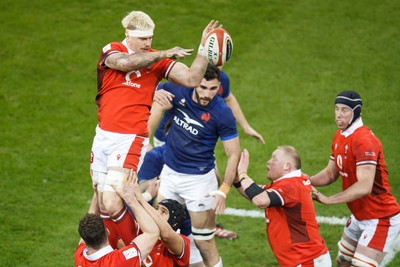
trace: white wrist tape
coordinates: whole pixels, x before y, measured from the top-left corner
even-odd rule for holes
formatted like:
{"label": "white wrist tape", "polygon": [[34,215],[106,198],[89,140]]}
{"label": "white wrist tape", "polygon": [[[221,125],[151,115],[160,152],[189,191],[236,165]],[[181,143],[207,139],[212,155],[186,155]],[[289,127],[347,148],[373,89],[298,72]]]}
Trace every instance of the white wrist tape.
{"label": "white wrist tape", "polygon": [[202,56],[207,57],[207,54],[205,49],[203,45],[200,44],[198,51],[198,54]]}
{"label": "white wrist tape", "polygon": [[146,191],[147,192],[142,193],[143,198],[148,202],[152,200],[152,197],[150,193]]}

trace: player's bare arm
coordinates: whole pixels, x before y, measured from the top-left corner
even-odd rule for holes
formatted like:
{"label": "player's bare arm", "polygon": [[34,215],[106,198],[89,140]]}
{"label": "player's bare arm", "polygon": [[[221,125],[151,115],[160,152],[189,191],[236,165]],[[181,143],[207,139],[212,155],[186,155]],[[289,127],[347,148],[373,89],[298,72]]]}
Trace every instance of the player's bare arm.
{"label": "player's bare arm", "polygon": [[153,219],[156,223],[160,230],[160,234],[162,241],[169,251],[176,255],[181,255],[184,249],[184,242],[182,237],[174,231],[168,222],[145,200],[140,193],[136,193],[139,202],[148,213]]}
{"label": "player's bare arm", "polygon": [[270,199],[266,191],[262,192],[260,189],[259,192],[261,194],[255,195],[251,200],[245,192],[245,190],[254,185],[254,181],[248,176],[247,171],[248,173],[249,159],[250,155],[247,149],[244,149],[241,153],[240,160],[237,167],[238,175],[235,180],[236,186],[239,193],[243,196],[251,201],[255,205],[260,208],[267,208],[270,204]]}
{"label": "player's bare arm", "polygon": [[146,211],[139,203],[135,196],[135,190],[140,191],[139,187],[137,183],[137,176],[135,171],[131,170],[128,174],[127,179],[121,186],[113,186],[114,189],[120,197],[124,199],[126,203],[132,210],[140,226],[143,233],[135,238],[133,241],[138,247],[140,250],[142,258],[146,258],[151,251],[159,237],[160,233],[158,226],[152,218]]}
{"label": "player's bare arm", "polygon": [[222,142],[223,147],[227,156],[227,161],[224,178],[223,182],[220,187],[221,188],[217,191],[221,191],[226,195],[218,194],[215,195],[214,209],[216,214],[223,214],[225,209],[226,202],[226,198],[228,194],[234,180],[236,176],[237,166],[239,161],[240,155],[240,145],[239,138],[237,137],[232,139]]}
{"label": "player's bare arm", "polygon": [[331,196],[326,196],[319,192],[315,189],[313,190],[314,198],[323,204],[330,205],[330,204],[347,203],[362,197],[370,193],[372,189],[375,175],[376,167],[375,165],[362,165],[357,167],[357,177],[358,181],[351,186],[345,190],[339,193],[335,194]]}
{"label": "player's bare arm", "polygon": [[161,105],[157,102],[154,102],[151,109],[151,114],[149,118],[148,124],[148,128],[150,135],[155,132],[163,116],[165,110],[171,109],[173,107],[172,104],[166,105]]}
{"label": "player's bare arm", "polygon": [[323,170],[316,174],[310,177],[309,176],[312,185],[315,186],[323,186],[328,185],[334,182],[338,179],[339,175],[339,173],[336,168],[335,164],[333,160],[329,160],[328,164]]}
{"label": "player's bare arm", "polygon": [[233,94],[232,92],[228,97],[224,99],[226,103],[231,109],[236,120],[239,125],[244,131],[249,136],[253,137],[259,142],[263,144],[265,144],[265,142],[261,134],[259,134],[256,130],[251,127],[242,111],[240,106],[236,98]]}
{"label": "player's bare arm", "polygon": [[126,72],[133,71],[148,67],[166,57],[165,51],[156,51],[154,52],[138,52],[133,54],[129,54],[122,52],[115,53],[108,56],[105,61],[106,66],[112,69]]}

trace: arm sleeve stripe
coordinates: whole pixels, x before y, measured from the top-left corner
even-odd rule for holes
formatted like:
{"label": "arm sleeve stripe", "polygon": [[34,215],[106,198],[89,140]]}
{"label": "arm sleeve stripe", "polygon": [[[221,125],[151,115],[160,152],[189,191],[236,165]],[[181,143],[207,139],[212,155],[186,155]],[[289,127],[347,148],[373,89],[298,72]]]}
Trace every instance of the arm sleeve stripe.
{"label": "arm sleeve stripe", "polygon": [[166,71],[164,75],[164,78],[168,80],[169,75],[171,70],[172,70],[173,67],[176,63],[174,60],[169,66]]}
{"label": "arm sleeve stripe", "polygon": [[[269,191],[266,191],[271,201],[270,207],[271,206],[283,206],[285,203],[284,199],[278,191],[274,189],[270,189]],[[273,205],[272,200],[272,198],[277,201],[274,203],[278,205]]]}
{"label": "arm sleeve stripe", "polygon": [[373,165],[377,165],[377,162],[375,161],[361,161],[356,163],[357,166],[362,165],[372,164]]}

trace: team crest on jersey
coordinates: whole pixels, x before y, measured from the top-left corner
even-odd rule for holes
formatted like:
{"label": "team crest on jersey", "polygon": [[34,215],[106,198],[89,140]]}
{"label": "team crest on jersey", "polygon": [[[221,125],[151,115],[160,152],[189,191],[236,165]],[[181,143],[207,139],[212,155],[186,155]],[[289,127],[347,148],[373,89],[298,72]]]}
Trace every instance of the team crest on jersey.
{"label": "team crest on jersey", "polygon": [[123,251],[123,253],[125,257],[127,260],[138,256],[137,250],[134,248],[130,248],[130,249]]}
{"label": "team crest on jersey", "polygon": [[205,123],[207,123],[210,119],[211,117],[209,112],[205,113],[204,112],[201,116],[201,120]]}
{"label": "team crest on jersey", "polygon": [[141,72],[138,70],[135,71],[132,71],[127,73],[125,76],[125,82],[122,84],[124,85],[132,87],[138,88],[142,87],[140,86],[142,85],[131,81],[140,77],[141,77]]}
{"label": "team crest on jersey", "polygon": [[186,101],[183,97],[179,102],[179,103],[181,106],[185,106],[185,103]]}

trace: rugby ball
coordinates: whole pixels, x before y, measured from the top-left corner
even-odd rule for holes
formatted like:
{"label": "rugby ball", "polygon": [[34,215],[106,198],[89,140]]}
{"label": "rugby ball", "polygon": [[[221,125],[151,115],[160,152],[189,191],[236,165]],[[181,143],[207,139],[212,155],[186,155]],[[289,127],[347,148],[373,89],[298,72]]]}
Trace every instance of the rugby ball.
{"label": "rugby ball", "polygon": [[222,28],[217,28],[212,30],[208,35],[204,46],[207,58],[210,64],[218,66],[222,66],[229,60],[232,54],[233,49],[233,45],[232,38],[226,30]]}

